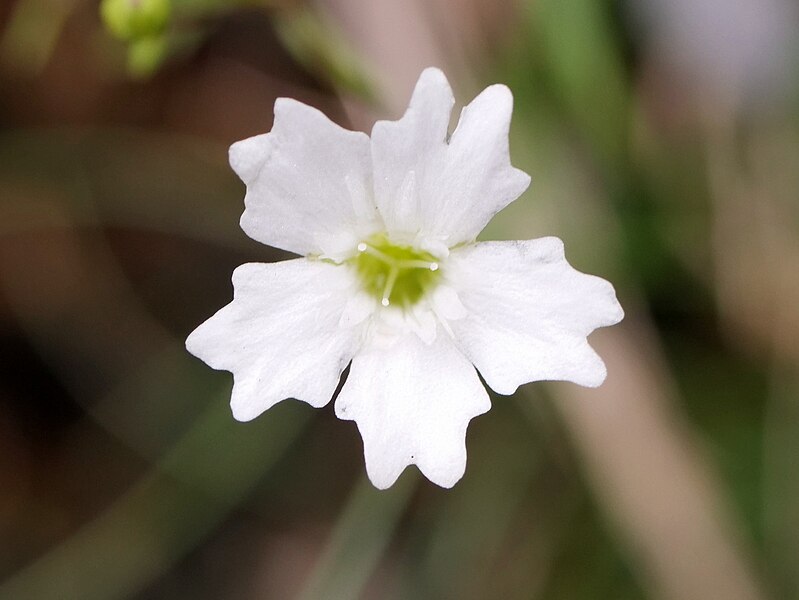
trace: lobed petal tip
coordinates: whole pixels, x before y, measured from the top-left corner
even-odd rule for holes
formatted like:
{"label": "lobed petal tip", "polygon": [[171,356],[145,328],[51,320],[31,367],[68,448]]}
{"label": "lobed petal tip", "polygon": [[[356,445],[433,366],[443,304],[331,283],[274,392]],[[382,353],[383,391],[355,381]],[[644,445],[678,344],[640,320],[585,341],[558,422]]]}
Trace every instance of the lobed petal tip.
{"label": "lobed petal tip", "polygon": [[260,134],[236,142],[231,145],[228,152],[228,159],[231,167],[244,183],[249,185],[257,176],[268,157],[270,152],[270,141],[269,134]]}
{"label": "lobed petal tip", "polygon": [[219,363],[217,359],[213,356],[213,352],[208,352],[214,344],[213,337],[213,331],[214,325],[213,316],[208,319],[196,327],[187,337],[184,343],[186,350],[192,355],[205,363],[213,369],[220,370]]}
{"label": "lobed petal tip", "polygon": [[446,76],[442,70],[436,67],[427,67],[420,75],[415,85],[409,108],[420,103],[428,101],[432,98],[437,98],[444,101],[451,108],[455,101],[453,92],[450,84]]}
{"label": "lobed petal tip", "polygon": [[286,108],[292,104],[303,104],[297,100],[293,98],[280,96],[276,98],[273,106],[273,112],[276,113]]}
{"label": "lobed petal tip", "polygon": [[500,395],[505,396],[512,396],[518,391],[520,384],[510,381],[507,382],[503,381],[499,381],[492,379],[489,385],[493,391]]}
{"label": "lobed petal tip", "polygon": [[478,97],[483,96],[490,99],[494,102],[503,103],[500,105],[504,108],[507,108],[508,112],[512,111],[513,105],[513,96],[512,92],[508,86],[500,83],[496,83],[488,86],[482,91]]}
{"label": "lobed petal tip", "polygon": [[448,80],[444,72],[439,68],[435,66],[429,66],[422,70],[418,79],[418,82],[426,81],[449,84]]}
{"label": "lobed petal tip", "polygon": [[435,485],[445,489],[451,489],[465,476],[466,465],[465,450],[464,452],[463,463],[454,465],[452,469],[448,470],[437,469],[431,470],[422,465],[417,465],[424,476]]}
{"label": "lobed petal tip", "polygon": [[577,382],[584,387],[593,388],[598,388],[606,381],[607,377],[607,369],[603,361],[600,360],[601,366],[601,371],[598,370],[597,373],[592,375],[582,382]]}
{"label": "lobed petal tip", "polygon": [[385,473],[381,472],[373,467],[370,468],[369,463],[366,464],[367,476],[374,487],[382,491],[389,489],[395,484],[404,470],[404,468],[396,473],[387,472]]}
{"label": "lobed petal tip", "polygon": [[260,415],[264,411],[258,410],[254,410],[253,407],[247,405],[231,402],[231,411],[234,419],[240,422],[248,422],[253,420]]}
{"label": "lobed petal tip", "polygon": [[318,109],[293,98],[287,97],[278,97],[275,101],[273,111],[276,120],[293,111],[301,111],[305,110],[319,112]]}
{"label": "lobed petal tip", "polygon": [[505,138],[509,131],[513,106],[513,96],[511,91],[505,84],[492,84],[481,91],[469,104],[464,107],[461,120],[467,119],[467,115],[475,119],[481,120],[488,119],[496,122],[499,126],[499,130],[503,131]]}
{"label": "lobed petal tip", "polygon": [[[260,217],[259,217],[258,213],[250,209],[250,207],[245,205],[245,209],[242,214],[239,220],[239,225],[243,232],[249,237],[257,241],[263,228]],[[240,281],[244,280],[245,274],[241,273],[237,278],[235,270],[234,272],[234,287]]]}
{"label": "lobed petal tip", "polygon": [[197,332],[199,327],[188,335],[184,343],[186,350],[195,357],[199,358],[198,351],[199,353]]}
{"label": "lobed petal tip", "polygon": [[513,166],[513,172],[518,181],[517,186],[517,193],[520,197],[530,186],[532,182],[531,176],[526,172]]}
{"label": "lobed petal tip", "polygon": [[607,377],[607,367],[603,361],[586,339],[584,346],[587,355],[584,362],[584,365],[580,372],[571,377],[564,377],[562,381],[570,381],[583,387],[592,388],[598,388],[603,384]]}

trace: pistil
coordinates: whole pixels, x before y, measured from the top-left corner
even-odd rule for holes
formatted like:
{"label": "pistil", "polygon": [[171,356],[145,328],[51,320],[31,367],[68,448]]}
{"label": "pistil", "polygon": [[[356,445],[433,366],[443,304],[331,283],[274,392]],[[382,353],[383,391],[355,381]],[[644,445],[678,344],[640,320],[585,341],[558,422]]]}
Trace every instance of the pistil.
{"label": "pistil", "polygon": [[382,234],[359,243],[357,247],[358,254],[350,260],[358,273],[366,291],[376,297],[384,307],[396,305],[404,308],[414,304],[424,296],[438,281],[440,264],[430,253],[408,246],[400,246],[392,243]]}
{"label": "pistil", "polygon": [[399,274],[399,269],[395,266],[391,266],[385,287],[382,295],[381,304],[386,307],[390,305],[390,296]]}

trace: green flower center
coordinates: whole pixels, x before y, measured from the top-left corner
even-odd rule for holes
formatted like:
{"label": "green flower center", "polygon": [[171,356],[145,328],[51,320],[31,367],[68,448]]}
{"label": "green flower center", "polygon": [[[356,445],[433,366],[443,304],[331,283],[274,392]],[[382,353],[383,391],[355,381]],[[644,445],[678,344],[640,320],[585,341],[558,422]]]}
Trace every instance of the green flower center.
{"label": "green flower center", "polygon": [[358,254],[347,261],[353,265],[366,292],[382,302],[383,306],[395,306],[406,308],[415,304],[439,282],[441,274],[438,261],[432,254],[407,246],[402,246],[391,243],[384,234],[378,234],[358,245]]}

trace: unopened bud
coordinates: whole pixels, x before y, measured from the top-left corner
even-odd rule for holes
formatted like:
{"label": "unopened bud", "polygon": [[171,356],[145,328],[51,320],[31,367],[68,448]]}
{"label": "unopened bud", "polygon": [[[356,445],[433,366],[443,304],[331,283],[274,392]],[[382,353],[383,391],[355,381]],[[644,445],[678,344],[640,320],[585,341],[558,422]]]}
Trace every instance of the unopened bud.
{"label": "unopened bud", "polygon": [[100,8],[101,17],[106,27],[117,37],[124,40],[132,40],[144,38],[151,38],[163,32],[168,22],[171,11],[170,0],[102,0]]}
{"label": "unopened bud", "polygon": [[155,73],[164,60],[167,54],[167,45],[165,36],[161,35],[137,39],[131,42],[128,47],[127,64],[129,74],[137,78],[145,78],[150,76]]}

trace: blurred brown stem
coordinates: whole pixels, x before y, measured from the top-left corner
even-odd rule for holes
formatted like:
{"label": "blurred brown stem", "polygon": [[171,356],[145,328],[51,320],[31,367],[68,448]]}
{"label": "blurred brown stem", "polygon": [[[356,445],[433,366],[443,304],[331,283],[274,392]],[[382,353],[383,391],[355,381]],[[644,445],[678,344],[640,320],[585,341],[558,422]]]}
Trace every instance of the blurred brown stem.
{"label": "blurred brown stem", "polygon": [[629,315],[624,326],[595,335],[592,341],[608,366],[609,376],[604,385],[595,390],[564,384],[554,386],[557,406],[585,464],[587,475],[604,511],[629,549],[629,555],[655,597],[670,600],[722,598],[726,600],[755,600],[763,597],[730,521],[719,483],[687,425],[674,407],[664,373],[658,366],[647,360],[642,341],[651,336],[646,325],[639,322],[632,323]]}

